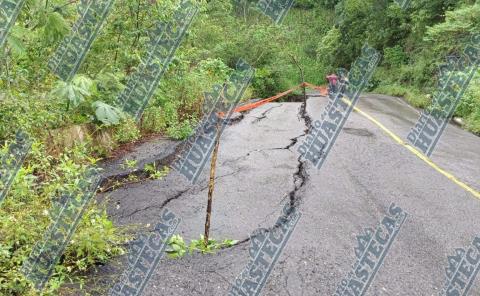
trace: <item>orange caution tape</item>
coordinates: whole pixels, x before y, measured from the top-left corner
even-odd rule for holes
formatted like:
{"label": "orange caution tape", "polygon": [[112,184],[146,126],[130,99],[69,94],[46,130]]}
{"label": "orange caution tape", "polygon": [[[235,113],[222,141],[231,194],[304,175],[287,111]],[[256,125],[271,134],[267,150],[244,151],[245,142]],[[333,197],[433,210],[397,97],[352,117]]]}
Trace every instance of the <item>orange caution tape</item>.
{"label": "orange caution tape", "polygon": [[241,112],[253,109],[280,98],[285,96],[302,87],[307,87],[320,91],[320,95],[326,96],[327,94],[327,90],[325,87],[321,87],[310,84],[310,83],[305,82],[286,91],[265,99],[249,104],[243,105],[235,109],[234,112]]}
{"label": "orange caution tape", "polygon": [[307,82],[304,82],[303,84],[308,87],[312,89],[318,90],[322,96],[327,96],[328,94],[327,88],[326,87],[322,87],[316,86]]}
{"label": "orange caution tape", "polygon": [[[328,92],[326,88],[322,87],[316,86],[307,82],[304,82],[288,90],[271,97],[252,103],[243,105],[236,108],[233,112],[242,112],[250,110],[256,108],[273,101],[285,96],[302,87],[307,87],[313,89],[318,90],[322,96],[327,96]],[[225,113],[221,112],[217,114],[223,118]]]}

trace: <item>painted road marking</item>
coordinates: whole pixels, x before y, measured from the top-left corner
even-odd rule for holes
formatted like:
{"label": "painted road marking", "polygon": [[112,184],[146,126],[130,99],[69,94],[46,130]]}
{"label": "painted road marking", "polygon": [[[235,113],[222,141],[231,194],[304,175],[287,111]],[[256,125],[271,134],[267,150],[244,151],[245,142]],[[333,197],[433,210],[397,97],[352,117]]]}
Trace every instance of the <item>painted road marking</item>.
{"label": "painted road marking", "polygon": [[[389,136],[395,141],[399,144],[403,146],[434,169],[465,190],[473,194],[476,198],[480,199],[480,192],[477,191],[461,181],[451,174],[447,172],[434,163],[432,160],[417,150],[399,137],[374,118],[357,107],[354,107],[354,111],[365,117],[379,127]],[[348,103],[348,101],[344,100]]]}

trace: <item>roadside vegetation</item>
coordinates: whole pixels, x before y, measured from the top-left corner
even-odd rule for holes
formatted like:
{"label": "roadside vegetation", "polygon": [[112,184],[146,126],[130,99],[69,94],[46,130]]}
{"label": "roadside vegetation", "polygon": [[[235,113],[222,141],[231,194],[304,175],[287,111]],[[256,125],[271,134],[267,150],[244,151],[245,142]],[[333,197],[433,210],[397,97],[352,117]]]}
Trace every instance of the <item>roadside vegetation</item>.
{"label": "roadside vegetation", "polygon": [[[215,83],[222,83],[232,71],[238,58],[243,58],[256,68],[255,77],[243,99],[267,97],[301,83],[300,69],[304,72],[305,81],[319,85],[324,83],[326,75],[339,67],[349,68],[365,41],[382,52],[384,58],[369,87],[369,91],[405,97],[413,106],[424,107],[428,105],[436,88],[438,69],[448,55],[458,55],[471,32],[480,32],[480,3],[476,1],[430,0],[412,0],[412,7],[403,12],[393,1],[367,0],[298,0],[281,27],[272,25],[269,19],[247,8],[254,0],[241,0],[237,7],[229,0],[208,1],[198,0],[201,10],[182,44],[140,121],[112,116],[104,104],[112,105],[116,97],[125,86],[126,77],[136,69],[149,41],[148,30],[159,20],[168,20],[179,0],[117,0],[105,25],[95,41],[76,77],[69,83],[62,82],[47,69],[47,61],[78,17],[78,10],[84,1],[42,0],[28,0],[0,53],[0,143],[9,144],[17,130],[27,131],[34,140],[33,147],[0,209],[0,295],[35,295],[34,290],[19,272],[21,265],[49,224],[49,210],[53,201],[63,189],[77,185],[82,172],[120,146],[153,134],[158,134],[181,140],[189,135],[201,115],[203,96]],[[46,294],[55,295],[63,283],[82,281],[80,274],[89,268],[124,253],[125,242],[131,239],[124,230],[114,225],[106,214],[105,205],[92,202],[46,289]],[[465,119],[467,129],[480,134],[480,72],[457,108],[456,115]],[[212,242],[207,250],[194,240],[188,246],[177,235],[170,243],[170,257],[180,257],[188,251],[206,252],[234,244],[234,241]],[[161,178],[167,173],[166,169],[148,167],[151,178]]]}
{"label": "roadside vegetation", "polygon": [[[364,42],[368,42],[372,46],[383,53],[383,60],[370,83],[370,91],[403,97],[411,104],[416,107],[424,108],[430,104],[433,94],[437,89],[439,66],[445,63],[447,56],[458,56],[465,47],[472,33],[480,33],[480,2],[473,0],[454,1],[450,0],[412,0],[409,9],[403,10],[392,1],[370,0],[365,1],[355,0],[323,0],[324,7],[335,11],[334,24],[318,43],[317,57],[323,64],[331,66],[330,71],[337,67],[348,67],[358,54]],[[480,135],[480,70],[472,81],[455,114],[465,120],[467,129]]]}
{"label": "roadside vegetation", "polygon": [[[258,70],[255,79],[244,98],[267,96],[300,82],[297,68],[292,63],[292,57],[301,54],[299,36],[308,41],[308,37],[297,34],[302,28],[291,25],[287,28],[270,26],[270,21],[259,14],[245,14],[231,5],[230,1],[200,2],[201,11],[183,42],[149,105],[139,123],[127,118],[120,119],[118,123],[97,106],[104,104],[113,104],[115,98],[125,86],[126,76],[135,71],[149,39],[146,28],[151,28],[155,21],[168,19],[179,0],[149,1],[117,0],[106,24],[94,43],[77,76],[69,83],[63,82],[51,73],[45,64],[78,17],[77,10],[83,2],[53,0],[29,0],[24,7],[0,57],[0,140],[6,145],[13,139],[16,129],[28,132],[35,141],[33,147],[0,209],[0,295],[35,295],[33,289],[20,273],[20,268],[36,242],[40,240],[50,221],[48,212],[53,201],[62,189],[75,186],[86,167],[109,155],[118,146],[155,133],[182,140],[189,135],[201,114],[203,92],[210,90],[214,83],[222,83],[232,71],[238,58],[244,58]],[[106,261],[125,252],[125,242],[131,239],[124,230],[115,226],[105,213],[105,205],[91,203],[46,289],[46,294],[56,294],[63,283],[82,282],[81,274],[92,266]],[[165,174],[158,168],[145,168],[153,178],[160,178]],[[221,247],[226,243],[211,242],[205,252]],[[313,52],[305,62],[316,62]],[[193,240],[188,250],[197,249]],[[303,11],[295,11],[298,16]],[[313,49],[315,40],[310,45]]]}

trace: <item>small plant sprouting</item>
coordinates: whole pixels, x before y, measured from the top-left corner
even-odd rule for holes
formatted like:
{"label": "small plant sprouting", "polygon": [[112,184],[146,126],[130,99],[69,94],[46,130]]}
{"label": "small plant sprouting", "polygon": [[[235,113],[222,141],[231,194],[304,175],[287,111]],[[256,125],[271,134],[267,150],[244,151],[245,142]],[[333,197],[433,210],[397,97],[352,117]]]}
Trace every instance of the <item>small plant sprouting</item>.
{"label": "small plant sprouting", "polygon": [[195,251],[205,254],[211,254],[220,249],[225,248],[231,247],[238,243],[238,240],[224,239],[221,243],[214,239],[208,239],[208,243],[206,246],[204,242],[204,235],[200,235],[200,239],[196,240],[191,240],[188,246],[180,235],[176,234],[171,237],[168,243],[169,249],[166,250],[166,252],[170,258],[174,258],[174,259],[182,257],[188,252],[191,256]]}
{"label": "small plant sprouting", "polygon": [[169,174],[170,169],[168,166],[164,166],[161,170],[158,170],[155,163],[153,163],[145,165],[144,170],[148,175],[150,179],[160,179],[164,177]]}
{"label": "small plant sprouting", "polygon": [[132,159],[134,160],[125,159],[124,163],[120,165],[124,169],[128,169],[126,168],[132,169],[136,167],[137,165],[137,160]]}
{"label": "small plant sprouting", "polygon": [[137,182],[139,181],[139,177],[138,176],[134,174],[129,174],[131,175],[128,175],[127,181],[130,182]]}
{"label": "small plant sprouting", "polygon": [[169,248],[166,252],[170,258],[178,258],[182,257],[186,254],[187,250],[187,247],[183,239],[180,235],[176,234],[171,237],[168,243]]}

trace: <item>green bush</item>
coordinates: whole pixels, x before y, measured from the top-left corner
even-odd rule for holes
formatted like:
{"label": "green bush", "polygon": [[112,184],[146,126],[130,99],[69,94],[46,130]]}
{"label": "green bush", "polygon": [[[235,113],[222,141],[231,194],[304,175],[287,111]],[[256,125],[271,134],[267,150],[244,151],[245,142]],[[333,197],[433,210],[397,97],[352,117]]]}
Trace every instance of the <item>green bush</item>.
{"label": "green bush", "polygon": [[149,133],[158,133],[165,130],[167,124],[161,107],[153,106],[149,106],[151,107],[146,108],[141,121],[141,128],[142,132]]}
{"label": "green bush", "polygon": [[465,121],[466,128],[477,134],[480,134],[480,70],[474,79],[470,83],[469,87],[460,102],[456,110],[455,114],[462,117]]}
{"label": "green bush", "polygon": [[383,84],[375,88],[374,92],[380,93],[393,96],[402,97],[404,98],[412,105],[419,108],[424,108],[428,106],[431,102],[431,98],[423,94],[418,90],[396,84],[387,85]]}
{"label": "green bush", "polygon": [[478,135],[480,135],[480,108],[477,106],[474,110],[466,119],[466,127],[470,130]]}
{"label": "green bush", "polygon": [[191,120],[187,119],[181,122],[175,123],[171,125],[167,128],[167,135],[172,138],[178,140],[182,140],[187,138],[193,131],[193,127],[194,125]]}
{"label": "green bush", "polygon": [[136,123],[134,119],[130,117],[126,117],[117,127],[116,125],[113,136],[116,142],[121,143],[127,143],[135,141],[139,139],[140,137],[140,132]]}
{"label": "green bush", "polygon": [[407,56],[404,52],[401,46],[397,45],[393,46],[395,47],[390,47],[384,48],[384,58],[383,63],[389,66],[390,67],[397,67],[403,65],[407,60]]}
{"label": "green bush", "polygon": [[471,114],[475,112],[475,109],[480,107],[480,72],[478,72],[477,76],[471,81],[469,86],[467,90],[461,100],[456,110],[456,115],[463,117],[467,117]]}
{"label": "green bush", "polygon": [[[74,188],[82,174],[88,166],[92,165],[94,160],[90,158],[84,146],[76,146],[62,154],[57,159],[46,154],[45,147],[39,141],[35,141],[24,165],[20,170],[0,209],[0,295],[37,295],[31,285],[20,272],[23,261],[28,257],[34,245],[42,239],[43,234],[50,222],[49,213],[53,200],[58,198],[60,191],[66,188]],[[123,253],[121,245],[127,238],[120,229],[114,227],[106,214],[104,205],[98,205],[93,201],[83,217],[75,233],[45,290],[45,295],[56,295],[56,291],[62,283],[68,280],[76,282],[80,280],[75,274],[98,262],[106,262],[109,258]],[[1,150],[5,152],[5,146]]]}

